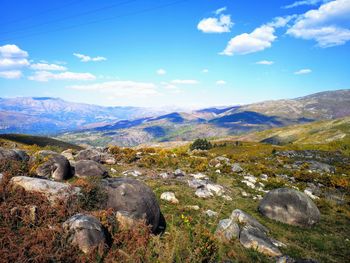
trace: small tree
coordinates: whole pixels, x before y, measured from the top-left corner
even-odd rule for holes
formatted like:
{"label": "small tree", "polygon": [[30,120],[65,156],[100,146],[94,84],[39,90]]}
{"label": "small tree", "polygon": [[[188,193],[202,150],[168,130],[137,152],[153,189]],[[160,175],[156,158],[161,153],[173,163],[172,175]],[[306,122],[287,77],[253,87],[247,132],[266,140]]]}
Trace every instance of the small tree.
{"label": "small tree", "polygon": [[212,145],[208,140],[204,139],[197,139],[190,145],[190,149],[191,151],[196,150],[208,150],[212,148]]}

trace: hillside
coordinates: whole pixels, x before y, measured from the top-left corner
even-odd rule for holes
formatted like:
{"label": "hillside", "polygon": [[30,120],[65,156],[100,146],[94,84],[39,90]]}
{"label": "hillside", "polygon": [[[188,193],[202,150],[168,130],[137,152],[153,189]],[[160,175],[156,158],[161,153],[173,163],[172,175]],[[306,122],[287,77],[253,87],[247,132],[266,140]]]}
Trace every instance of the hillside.
{"label": "hillside", "polygon": [[62,140],[79,144],[86,144],[96,146],[103,146],[109,144],[124,146],[134,146],[142,144],[171,141],[184,141],[193,140],[200,137],[211,138],[217,138],[242,134],[254,131],[260,131],[280,127],[308,123],[321,120],[350,116],[350,90],[340,90],[319,93],[295,99],[285,100],[270,101],[247,105],[221,108],[209,108],[187,113],[175,112],[157,117],[143,118],[127,121],[119,121],[113,124],[108,125],[81,131],[62,134],[58,138]]}
{"label": "hillside", "polygon": [[277,144],[286,144],[290,143],[303,144],[324,144],[326,143],[350,139],[350,117],[349,117],[325,121],[313,122],[308,124],[298,125],[294,125],[286,127],[269,130],[258,132],[256,132],[234,138],[241,140],[250,141],[260,141],[268,143]]}

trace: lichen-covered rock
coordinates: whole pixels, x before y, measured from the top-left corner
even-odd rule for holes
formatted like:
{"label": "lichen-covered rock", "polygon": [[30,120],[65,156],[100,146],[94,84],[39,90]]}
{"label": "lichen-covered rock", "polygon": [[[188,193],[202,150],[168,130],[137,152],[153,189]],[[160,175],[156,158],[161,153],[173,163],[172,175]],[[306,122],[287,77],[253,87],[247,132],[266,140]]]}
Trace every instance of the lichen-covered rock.
{"label": "lichen-covered rock", "polygon": [[43,177],[50,178],[56,181],[61,181],[69,179],[72,175],[72,172],[70,164],[66,157],[55,152],[49,151],[40,151],[35,154],[35,155],[34,159],[38,160],[38,158],[43,158],[42,162],[35,170],[37,175]]}
{"label": "lichen-covered rock", "polygon": [[75,163],[75,176],[83,178],[90,177],[92,177],[103,178],[108,176],[108,173],[104,166],[94,161],[90,160],[80,160]]}
{"label": "lichen-covered rock", "polygon": [[27,161],[29,160],[29,156],[28,155],[25,151],[17,149],[6,149],[2,147],[0,147],[0,160],[6,160],[23,161]]}
{"label": "lichen-covered rock", "polygon": [[258,209],[263,215],[267,217],[287,224],[300,226],[303,227],[310,227],[319,222],[320,218],[320,213],[317,207],[314,203],[308,196],[301,192],[297,191],[293,189],[285,188],[280,188],[269,191],[260,202]]}
{"label": "lichen-covered rock", "polygon": [[224,219],[220,220],[215,232],[215,235],[220,239],[224,241],[230,241],[231,239],[238,238],[240,230],[238,224],[233,221],[234,220],[228,219]]}
{"label": "lichen-covered rock", "polygon": [[282,254],[280,250],[274,245],[264,232],[257,228],[250,225],[246,225],[241,229],[240,236],[240,242],[244,247],[248,248],[255,249],[261,253],[273,257],[281,256]]}
{"label": "lichen-covered rock", "polygon": [[269,231],[267,228],[260,223],[254,218],[248,214],[239,209],[235,209],[231,214],[230,219],[240,224],[245,225],[249,225],[257,228],[266,233],[270,232]]}
{"label": "lichen-covered rock", "polygon": [[89,253],[94,249],[101,245],[104,246],[106,245],[106,235],[102,225],[98,219],[93,216],[89,215],[81,214],[76,214],[63,223],[63,229],[69,234],[69,238],[72,244],[77,245],[81,251],[85,253]]}
{"label": "lichen-covered rock", "polygon": [[12,180],[9,182],[15,187],[20,187],[24,188],[24,190],[28,192],[32,192],[42,194],[51,202],[54,203],[58,201],[68,201],[70,197],[77,196],[81,190],[77,187],[73,187],[66,183],[56,182],[45,179],[36,178],[24,176],[17,176],[10,179]]}
{"label": "lichen-covered rock", "polygon": [[147,224],[152,225],[152,231],[156,232],[159,226],[161,211],[155,195],[151,189],[143,183],[137,180],[129,178],[106,178],[108,179],[103,179],[101,183],[107,194],[107,199],[104,205],[106,209],[111,208],[116,211],[120,211],[129,217],[135,219],[145,220]]}

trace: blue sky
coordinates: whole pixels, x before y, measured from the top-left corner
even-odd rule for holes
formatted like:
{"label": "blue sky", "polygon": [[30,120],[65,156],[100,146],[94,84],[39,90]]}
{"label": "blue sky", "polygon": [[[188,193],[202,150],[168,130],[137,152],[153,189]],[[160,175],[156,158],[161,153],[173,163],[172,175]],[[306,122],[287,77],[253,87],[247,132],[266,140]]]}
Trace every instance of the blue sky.
{"label": "blue sky", "polygon": [[51,96],[73,101],[116,106],[137,106],[160,107],[164,106],[197,107],[242,104],[272,99],[297,97],[321,91],[350,88],[350,0],[248,0],[244,1],[232,0],[164,0],[160,1],[136,0],[95,1],[89,0],[75,1],[71,0],[53,1],[36,0],[28,1],[12,0],[0,2],[0,97],[33,96]]}

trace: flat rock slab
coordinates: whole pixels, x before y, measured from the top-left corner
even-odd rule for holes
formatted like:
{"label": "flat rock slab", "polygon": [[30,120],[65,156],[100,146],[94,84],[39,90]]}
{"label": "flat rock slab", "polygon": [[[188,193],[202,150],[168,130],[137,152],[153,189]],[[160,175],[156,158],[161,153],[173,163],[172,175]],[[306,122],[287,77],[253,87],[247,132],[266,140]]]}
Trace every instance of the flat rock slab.
{"label": "flat rock slab", "polygon": [[69,198],[78,195],[80,192],[80,188],[76,187],[72,187],[71,185],[65,183],[50,181],[51,180],[30,177],[24,176],[17,176],[12,178],[10,182],[16,187],[20,187],[24,188],[24,190],[28,192],[32,192],[42,194],[47,197],[48,200],[53,203],[61,200],[64,201],[68,201]]}

